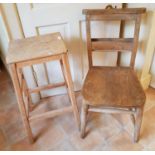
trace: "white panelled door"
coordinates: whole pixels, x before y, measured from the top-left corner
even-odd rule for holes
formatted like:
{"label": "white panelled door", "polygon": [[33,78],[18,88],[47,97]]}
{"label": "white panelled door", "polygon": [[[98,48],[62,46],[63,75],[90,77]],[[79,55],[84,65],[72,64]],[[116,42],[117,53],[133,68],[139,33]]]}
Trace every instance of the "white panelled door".
{"label": "white panelled door", "polygon": [[[56,4],[17,4],[17,6],[25,37],[27,37],[49,33],[56,32],[60,32],[66,44],[69,51],[69,55],[70,65],[72,76],[74,83],[75,90],[80,90],[82,83],[82,81],[88,69],[88,62],[86,50],[85,37],[86,37],[85,30],[85,18],[82,14],[82,9],[89,8],[93,9],[98,8],[100,9],[105,8],[106,4],[105,3],[101,4],[91,4],[87,3],[83,4]],[[44,85],[50,82],[50,83],[59,82],[63,80],[62,74],[60,68],[60,66],[57,61],[44,64],[34,65],[32,70],[29,66],[24,70],[27,81],[29,87],[35,87],[35,85]],[[105,24],[106,23],[100,22],[92,22],[92,29],[95,28],[95,33],[91,34],[95,37],[102,37],[106,36],[111,35],[111,37],[118,37],[119,33],[119,22],[115,22],[114,26],[110,27],[109,22]],[[98,65],[103,64],[105,65],[112,64],[114,65],[116,62],[117,54],[112,53],[111,55],[108,55],[101,53],[96,52],[94,55],[94,63]],[[54,90],[43,91],[39,94],[43,97],[55,94],[60,94],[65,92],[65,88],[58,88]],[[122,4],[111,4],[115,7],[120,8]],[[34,94],[35,98],[39,98],[38,94]],[[30,77],[36,77],[32,80],[30,80]]]}

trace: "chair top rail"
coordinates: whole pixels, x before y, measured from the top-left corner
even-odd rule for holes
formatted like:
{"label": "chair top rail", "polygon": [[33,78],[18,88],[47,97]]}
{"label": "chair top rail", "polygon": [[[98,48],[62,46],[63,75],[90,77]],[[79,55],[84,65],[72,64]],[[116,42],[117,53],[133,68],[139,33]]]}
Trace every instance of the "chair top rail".
{"label": "chair top rail", "polygon": [[106,14],[110,15],[111,13],[111,15],[116,14],[142,14],[146,12],[146,8],[129,8],[121,9],[117,9],[113,8],[115,9],[83,9],[82,13],[85,15],[101,15]]}

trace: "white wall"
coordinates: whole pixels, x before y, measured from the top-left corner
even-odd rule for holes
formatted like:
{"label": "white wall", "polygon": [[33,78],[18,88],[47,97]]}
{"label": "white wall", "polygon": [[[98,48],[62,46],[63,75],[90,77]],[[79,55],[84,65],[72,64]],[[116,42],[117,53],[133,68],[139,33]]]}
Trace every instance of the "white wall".
{"label": "white wall", "polygon": [[[150,28],[151,18],[152,17],[150,12],[155,10],[155,3],[145,3],[139,4],[133,3],[135,4],[128,4],[128,7],[146,7],[148,13],[143,17],[142,21],[142,25],[141,29],[142,27],[140,34],[140,40],[144,41],[143,42],[142,48],[140,47],[139,46],[138,55],[136,59],[136,67],[141,73],[141,69],[143,65],[144,61],[145,53],[145,49]],[[155,87],[155,56],[154,56],[152,64],[150,71],[150,72],[152,76],[151,84],[150,85],[154,87]]]}
{"label": "white wall", "polygon": [[3,18],[2,15],[1,10],[0,13],[0,55],[2,60],[6,67],[6,65],[5,60],[7,51],[8,49],[9,38],[8,33],[6,29],[5,23]]}
{"label": "white wall", "polygon": [[[8,24],[11,39],[15,39],[22,38],[23,36],[23,34],[20,22],[18,17],[17,10],[15,4],[2,4],[3,11],[5,15],[7,24]],[[140,33],[140,42],[138,50],[138,55],[137,53],[135,68],[138,73],[139,77],[141,75],[142,67],[144,63],[145,49],[147,38],[149,33],[150,19],[151,19],[148,13],[147,15],[143,16],[141,28]],[[2,23],[2,19],[0,22],[0,27],[1,41],[0,41],[2,45],[1,46],[3,55],[5,56],[7,52],[8,40],[6,35],[6,31],[4,30],[4,26]],[[155,3],[151,4],[137,4],[133,3],[132,5],[131,3],[127,5],[129,8],[136,7],[146,7],[147,9],[147,11],[154,10],[155,10]],[[121,63],[123,64],[127,64],[129,61],[129,54],[123,54],[121,58]],[[125,36],[127,36],[132,33],[132,28],[129,23],[126,24],[127,27],[125,32]],[[155,74],[155,70],[152,66],[151,71],[151,72],[154,76]],[[154,63],[155,65],[155,61],[154,59]]]}
{"label": "white wall", "polygon": [[3,3],[4,4],[0,4],[0,47],[1,57],[3,62],[7,69],[8,69],[8,64],[7,66],[6,61],[5,59],[8,51],[9,41],[13,39],[16,39],[23,38],[23,34],[21,28],[20,22],[18,16],[16,6],[15,4]]}
{"label": "white wall", "polygon": [[23,35],[20,22],[18,15],[17,8],[16,9],[16,4],[7,3],[3,3],[1,8],[2,8],[3,14],[5,18],[6,22],[7,23],[10,35],[10,39],[19,39],[23,37]]}

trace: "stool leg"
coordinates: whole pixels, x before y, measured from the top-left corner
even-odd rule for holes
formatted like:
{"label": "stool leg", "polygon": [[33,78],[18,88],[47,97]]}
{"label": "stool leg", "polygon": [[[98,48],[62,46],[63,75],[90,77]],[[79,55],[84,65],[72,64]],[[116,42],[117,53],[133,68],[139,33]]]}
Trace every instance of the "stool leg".
{"label": "stool leg", "polygon": [[18,79],[19,83],[23,83],[24,87],[24,92],[29,101],[28,102],[28,109],[29,107],[28,113],[30,109],[30,111],[32,111],[33,105],[31,98],[31,96],[28,92],[27,89],[28,87],[25,79],[24,76],[22,69],[20,69],[22,68],[18,69],[17,74],[19,81]]}
{"label": "stool leg", "polygon": [[65,75],[64,68],[63,69],[63,64],[62,60],[60,60],[60,64],[63,75],[66,86],[68,87],[67,82]]}
{"label": "stool leg", "polygon": [[75,96],[73,86],[71,75],[70,71],[69,64],[67,56],[67,54],[63,54],[62,59],[63,65],[62,63],[64,70],[65,77],[68,87],[68,91],[70,98],[73,108],[73,110],[76,121],[78,127],[80,130],[80,119],[77,105]]}
{"label": "stool leg", "polygon": [[33,140],[34,142],[32,132],[30,126],[29,121],[26,114],[26,111],[24,103],[22,96],[22,92],[21,91],[19,82],[17,72],[15,65],[16,64],[11,64],[11,74],[13,82],[14,87],[16,94],[18,102],[19,108],[21,113],[22,119],[24,123],[26,131],[28,135],[29,139],[32,144]]}
{"label": "stool leg", "polygon": [[85,134],[86,121],[87,117],[88,109],[88,105],[84,103],[82,103],[82,107],[81,116],[81,138],[84,138]]}
{"label": "stool leg", "polygon": [[134,142],[138,142],[139,138],[141,125],[142,121],[143,111],[143,107],[137,107],[136,109],[135,118],[135,122],[134,135]]}

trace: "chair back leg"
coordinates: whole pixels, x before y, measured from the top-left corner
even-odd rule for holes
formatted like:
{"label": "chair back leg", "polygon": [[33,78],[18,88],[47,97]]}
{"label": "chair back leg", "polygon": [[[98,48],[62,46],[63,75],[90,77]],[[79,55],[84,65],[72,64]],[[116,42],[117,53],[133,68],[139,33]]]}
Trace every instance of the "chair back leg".
{"label": "chair back leg", "polygon": [[88,105],[84,103],[82,105],[81,118],[81,138],[84,138],[85,136],[85,132],[87,117],[88,109]]}

